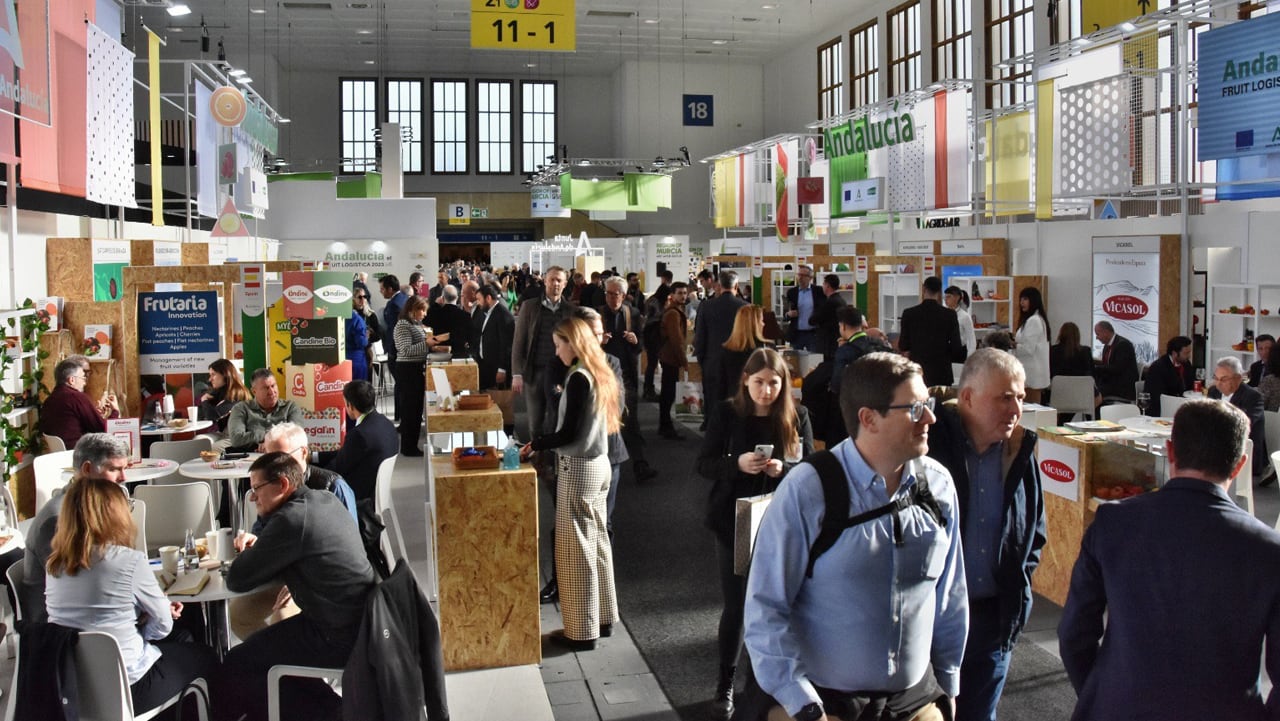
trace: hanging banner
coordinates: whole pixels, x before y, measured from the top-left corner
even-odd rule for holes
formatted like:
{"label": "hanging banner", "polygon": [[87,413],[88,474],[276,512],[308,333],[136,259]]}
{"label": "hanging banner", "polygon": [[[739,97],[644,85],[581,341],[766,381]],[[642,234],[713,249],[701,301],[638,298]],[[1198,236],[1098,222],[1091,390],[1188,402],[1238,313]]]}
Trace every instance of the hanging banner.
{"label": "hanging banner", "polygon": [[1039,442],[1037,449],[1038,462],[1044,491],[1074,502],[1080,501],[1080,453],[1079,449],[1048,440],[1042,437]]}
{"label": "hanging banner", "polygon": [[1222,26],[1200,34],[1197,59],[1198,77],[1198,150],[1201,161],[1263,154],[1280,151],[1280,51],[1275,46],[1275,39],[1280,36],[1280,14],[1273,13],[1245,21]]}
{"label": "hanging banner", "polygon": [[88,23],[88,66],[86,134],[87,152],[85,188],[87,200],[103,204],[136,208],[135,187],[133,72],[134,54],[98,26]]}
{"label": "hanging banner", "polygon": [[149,90],[148,117],[151,139],[150,146],[151,222],[153,226],[163,226],[162,148],[160,140],[161,118],[160,49],[163,42],[153,31],[147,28],[148,44],[148,86]]}
{"label": "hanging banner", "polygon": [[869,260],[867,256],[857,256],[855,264],[855,280],[857,284],[861,285],[868,282],[869,272]]}
{"label": "hanging banner", "polygon": [[1032,148],[1030,131],[1031,125],[1031,112],[1023,111],[1000,116],[985,123],[983,166],[986,197],[989,208],[987,216],[1013,215],[1026,212],[1031,206],[1031,172]]}
{"label": "hanging banner", "polygon": [[530,188],[531,206],[531,217],[539,218],[554,217],[560,217],[564,218],[571,217],[572,213],[571,209],[563,207],[561,201],[561,190],[559,185],[535,185]]}
{"label": "hanging banner", "polygon": [[217,293],[213,291],[190,291],[186,292],[143,292],[138,294],[139,371],[145,374],[203,373],[211,363],[221,357]]}
{"label": "hanging banner", "polygon": [[798,196],[796,170],[798,166],[798,154],[799,144],[796,138],[776,143],[774,150],[774,214],[776,235],[779,241],[784,242],[788,240],[790,222],[798,217]]}
{"label": "hanging banner", "polygon": [[[1150,363],[1159,357],[1163,344],[1159,336],[1159,290],[1160,268],[1159,237],[1094,237],[1093,242],[1093,282],[1092,325],[1104,320],[1110,322],[1116,333],[1132,341],[1139,364]],[[1094,356],[1100,356],[1103,347],[1095,339],[1093,344]]]}
{"label": "hanging banner", "polygon": [[120,300],[123,295],[122,270],[131,263],[131,251],[130,242],[126,240],[107,240],[93,239],[91,245],[93,276],[94,300],[98,302]]}
{"label": "hanging banner", "polygon": [[264,266],[253,264],[241,265],[241,275],[235,298],[236,308],[233,336],[233,358],[244,360],[245,378],[256,369],[267,366],[266,343],[264,276]]}
{"label": "hanging banner", "polygon": [[[290,318],[337,318],[345,320],[352,313],[351,302],[353,294],[351,287],[351,274],[341,271],[287,271],[282,274],[286,316]],[[295,361],[295,363],[315,361]]]}

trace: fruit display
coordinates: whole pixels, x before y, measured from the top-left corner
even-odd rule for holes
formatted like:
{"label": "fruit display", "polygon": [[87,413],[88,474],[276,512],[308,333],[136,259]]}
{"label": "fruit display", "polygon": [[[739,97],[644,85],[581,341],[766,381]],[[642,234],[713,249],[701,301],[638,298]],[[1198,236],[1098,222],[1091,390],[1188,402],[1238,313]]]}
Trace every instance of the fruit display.
{"label": "fruit display", "polygon": [[1094,488],[1094,496],[1103,500],[1120,500],[1139,495],[1147,491],[1147,489],[1132,483],[1118,483],[1118,484],[1107,486],[1099,486]]}
{"label": "fruit display", "polygon": [[[1232,314],[1251,315],[1255,314],[1256,310],[1252,304],[1247,304],[1243,306],[1232,305],[1225,309],[1218,310],[1220,314]],[[1263,314],[1267,314],[1269,311],[1263,311]]]}

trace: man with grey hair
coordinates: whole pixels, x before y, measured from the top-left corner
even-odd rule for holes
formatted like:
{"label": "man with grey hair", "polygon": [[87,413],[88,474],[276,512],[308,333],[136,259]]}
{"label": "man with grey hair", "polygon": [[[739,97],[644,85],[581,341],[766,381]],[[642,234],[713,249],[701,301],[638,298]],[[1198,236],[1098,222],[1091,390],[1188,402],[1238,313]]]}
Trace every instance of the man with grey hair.
{"label": "man with grey hair", "polygon": [[[44,597],[46,563],[52,551],[51,544],[57,528],[57,521],[66,487],[55,490],[51,498],[37,513],[26,536],[26,546],[23,558],[25,578],[21,589],[11,589],[20,598],[25,620],[46,621],[47,613]],[[125,471],[130,461],[131,451],[127,441],[105,433],[85,433],[74,446],[72,460],[74,469],[71,484],[86,477],[119,483],[124,492]],[[0,556],[0,563],[10,560]]]}
{"label": "man with grey hair", "polygon": [[258,451],[268,428],[283,422],[303,423],[302,409],[293,401],[281,400],[275,374],[268,368],[258,368],[250,375],[250,388],[253,394],[252,398],[238,403],[232,408],[227,424],[227,439],[231,450],[244,451]]}
{"label": "man with grey hair", "polygon": [[54,371],[55,388],[41,406],[39,425],[41,432],[48,435],[60,437],[68,448],[73,448],[84,433],[105,432],[107,418],[119,417],[119,406],[114,394],[106,393],[96,402],[86,394],[90,365],[88,359],[81,355],[71,355],[57,364]]}
{"label": "man with grey hair", "polygon": [[621,433],[632,461],[634,474],[637,481],[645,481],[656,477],[657,472],[650,467],[644,456],[645,443],[639,431],[638,403],[640,390],[639,366],[644,320],[639,309],[632,306],[627,299],[627,284],[620,276],[611,276],[604,282],[604,304],[600,309],[600,317],[604,332],[602,346],[608,356],[616,358],[621,367],[621,381],[625,391],[626,407]]}
{"label": "man with grey hair", "polygon": [[442,291],[439,304],[430,306],[425,321],[426,325],[432,328],[433,334],[439,343],[448,345],[454,357],[460,358],[470,356],[472,340],[472,323],[470,315],[459,306],[460,290],[452,285],[446,285]]}
{"label": "man with grey hair", "polygon": [[732,333],[737,310],[747,304],[733,293],[737,280],[737,274],[729,269],[720,273],[717,279],[710,287],[716,289],[716,294],[702,303],[695,319],[694,350],[702,371],[704,406],[709,409],[713,408],[728,395],[731,379],[722,378],[723,345]]}
{"label": "man with grey hair", "polygon": [[[1232,478],[1242,471],[1247,420],[1238,409],[1212,401],[1192,400],[1178,408],[1166,448],[1170,479],[1156,492],[1101,506],[1083,538],[1057,634],[1064,668],[1079,698],[1072,718],[1102,721],[1125,719],[1275,719],[1280,696],[1274,685],[1264,699],[1260,679],[1263,658],[1270,678],[1280,677],[1280,535],[1235,504],[1229,493]],[[1142,669],[1141,683],[1123,682],[1134,669]]]}
{"label": "man with grey hair", "polygon": [[1019,425],[1025,393],[1025,371],[1016,356],[988,347],[970,354],[962,370],[956,406],[939,405],[930,435],[928,455],[948,468],[956,484],[968,594],[970,627],[961,669],[955,721],[993,721],[1008,671],[1012,649],[1028,619],[1032,602],[1031,579],[1046,541],[1046,523],[1040,475],[1034,453],[1038,434]]}
{"label": "man with grey hair", "polygon": [[1234,356],[1227,356],[1218,360],[1214,369],[1213,384],[1208,393],[1210,399],[1226,401],[1240,409],[1250,421],[1249,437],[1253,442],[1251,474],[1259,476],[1266,475],[1261,481],[1261,485],[1265,486],[1275,482],[1276,477],[1274,469],[1267,473],[1269,455],[1266,445],[1264,402],[1260,392],[1243,382],[1245,378],[1245,370],[1239,358]]}
{"label": "man with grey hair", "polygon": [[358,521],[355,492],[340,474],[309,462],[311,458],[308,439],[305,429],[299,425],[291,422],[286,422],[277,425],[268,430],[263,439],[262,448],[264,453],[281,452],[289,454],[302,465],[304,484],[310,488],[333,492],[347,509],[354,521]]}

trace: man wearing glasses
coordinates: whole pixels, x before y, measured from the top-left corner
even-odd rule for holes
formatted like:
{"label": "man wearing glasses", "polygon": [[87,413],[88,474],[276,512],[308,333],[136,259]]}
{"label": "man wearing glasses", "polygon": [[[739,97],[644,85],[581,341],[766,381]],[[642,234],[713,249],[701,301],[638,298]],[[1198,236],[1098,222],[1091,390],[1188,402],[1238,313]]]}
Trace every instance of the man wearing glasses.
{"label": "man wearing glasses", "polygon": [[56,387],[41,407],[39,426],[42,433],[61,438],[68,449],[75,447],[81,436],[87,433],[100,433],[106,431],[106,419],[119,417],[119,404],[114,394],[106,392],[96,405],[85,392],[90,365],[88,359],[81,355],[72,355],[57,364],[54,372]]}
{"label": "man wearing glasses", "polygon": [[812,351],[817,350],[816,335],[816,327],[813,322],[813,314],[821,309],[826,297],[821,288],[812,284],[813,271],[810,266],[800,265],[796,273],[797,285],[787,290],[786,296],[787,308],[786,317],[790,320],[789,333],[789,341],[794,348]]}
{"label": "man wearing glasses", "polygon": [[1038,435],[1019,426],[1025,392],[1025,372],[1020,362],[1010,353],[987,347],[970,355],[961,372],[957,406],[939,408],[929,444],[929,455],[947,467],[955,481],[961,513],[961,534],[969,604],[970,630],[960,674],[961,693],[957,701],[956,721],[993,721],[1009,667],[1012,649],[1029,617],[1032,603],[1031,576],[1037,567],[1046,538],[1044,505],[1040,475],[1034,453]]}
{"label": "man wearing glasses", "polygon": [[[828,508],[823,483],[812,461],[799,464],[785,477],[761,521],[749,576],[745,612],[745,640],[758,684],[736,718],[763,720],[776,704],[797,721],[815,721],[826,717],[940,721],[959,690],[959,671],[968,629],[964,560],[961,554],[955,486],[947,469],[925,455],[935,415],[918,365],[898,355],[872,352],[855,362],[841,389],[840,405],[850,437],[830,450],[840,471],[848,496],[848,508]],[[821,534],[823,517],[851,518],[818,557],[809,543]]]}
{"label": "man wearing glasses", "polygon": [[[249,496],[264,522],[258,534],[244,533],[236,538],[236,547],[241,551],[226,575],[227,588],[243,593],[274,581],[286,585],[302,612],[258,631],[228,653],[212,696],[218,700],[216,718],[235,719],[246,713],[252,719],[267,718],[266,674],[273,665],[290,664],[336,668],[344,667],[354,644],[368,594],[377,582],[355,525],[340,501],[332,493],[306,488],[304,467],[289,454],[277,452],[264,454],[251,465]],[[298,681],[282,684],[282,708],[294,719],[328,718],[340,702],[324,682]]]}

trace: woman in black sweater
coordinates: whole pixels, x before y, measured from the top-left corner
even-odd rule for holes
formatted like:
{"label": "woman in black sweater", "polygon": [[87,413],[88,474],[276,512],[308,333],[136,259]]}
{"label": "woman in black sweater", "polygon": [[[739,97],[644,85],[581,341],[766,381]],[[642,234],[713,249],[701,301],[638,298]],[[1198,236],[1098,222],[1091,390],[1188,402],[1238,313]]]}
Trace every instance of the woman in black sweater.
{"label": "woman in black sweater", "polygon": [[[734,380],[735,395],[716,405],[697,464],[698,473],[713,482],[708,501],[705,523],[716,535],[717,560],[724,603],[719,628],[720,676],[712,708],[714,718],[724,720],[733,715],[733,677],[743,642],[743,616],[747,578],[734,574],[734,531],[736,499],[773,492],[788,469],[813,452],[812,430],[806,409],[793,401],[788,369],[780,354],[770,348],[760,348],[749,356],[738,378]],[[772,454],[756,454],[758,445],[772,446]]]}

